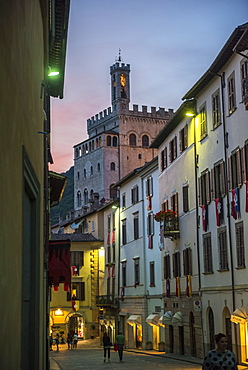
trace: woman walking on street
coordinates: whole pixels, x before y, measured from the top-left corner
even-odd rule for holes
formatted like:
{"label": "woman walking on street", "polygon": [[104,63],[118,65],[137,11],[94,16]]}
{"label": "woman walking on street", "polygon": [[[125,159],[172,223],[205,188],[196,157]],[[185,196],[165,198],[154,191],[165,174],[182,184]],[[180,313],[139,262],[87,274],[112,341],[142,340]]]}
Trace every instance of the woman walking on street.
{"label": "woman walking on street", "polygon": [[238,370],[236,358],[234,353],[231,351],[227,349],[228,341],[228,340],[225,334],[220,333],[216,335],[215,334],[216,349],[207,352],[206,356],[205,356],[202,368],[204,370]]}
{"label": "woman walking on street", "polygon": [[104,332],[103,339],[104,356],[104,362],[106,362],[106,355],[108,351],[108,362],[110,362],[110,339],[106,332]]}

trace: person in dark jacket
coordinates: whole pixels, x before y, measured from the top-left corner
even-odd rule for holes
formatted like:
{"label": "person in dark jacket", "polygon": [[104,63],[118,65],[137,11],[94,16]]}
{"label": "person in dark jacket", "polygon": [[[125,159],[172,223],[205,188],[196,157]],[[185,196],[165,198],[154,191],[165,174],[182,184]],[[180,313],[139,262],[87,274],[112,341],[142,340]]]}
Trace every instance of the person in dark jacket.
{"label": "person in dark jacket", "polygon": [[108,351],[108,362],[110,362],[110,339],[106,332],[104,332],[103,339],[104,356],[104,362],[106,362],[106,355]]}

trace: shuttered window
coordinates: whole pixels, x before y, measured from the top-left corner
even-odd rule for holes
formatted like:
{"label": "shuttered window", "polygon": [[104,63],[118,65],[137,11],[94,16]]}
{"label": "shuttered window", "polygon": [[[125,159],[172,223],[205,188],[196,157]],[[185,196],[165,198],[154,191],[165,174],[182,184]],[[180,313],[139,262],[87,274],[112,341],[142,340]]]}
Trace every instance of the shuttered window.
{"label": "shuttered window", "polygon": [[178,193],[176,193],[171,197],[170,201],[171,199],[171,210],[172,210],[178,214]]}
{"label": "shuttered window", "polygon": [[198,180],[199,194],[199,204],[200,206],[204,205],[209,204],[211,199],[210,192],[210,172],[207,170],[201,174],[201,175]]}
{"label": "shuttered window", "polygon": [[220,270],[228,270],[228,265],[227,246],[227,238],[226,229],[224,228],[225,229],[218,230],[219,248],[219,260]]}
{"label": "shuttered window", "polygon": [[217,128],[221,123],[221,119],[220,104],[220,93],[218,89],[212,96],[212,113],[213,125],[213,129]]}
{"label": "shuttered window", "polygon": [[189,191],[189,187],[187,184],[185,187],[184,185],[182,189],[183,197],[183,212],[185,212],[185,213],[189,211],[189,200],[188,195]]}
{"label": "shuttered window", "polygon": [[239,148],[234,151],[233,151],[231,155],[228,159],[229,177],[230,181],[229,182],[229,190],[231,190],[241,186],[242,185],[242,181],[241,162],[241,152]]}
{"label": "shuttered window", "polygon": [[171,278],[171,274],[170,261],[170,255],[168,254],[164,256],[164,279],[168,279]]}
{"label": "shuttered window", "polygon": [[154,195],[153,194],[153,180],[151,176],[149,176],[146,181],[146,197]]}
{"label": "shuttered window", "polygon": [[191,248],[187,248],[183,250],[183,262],[184,274],[185,276],[190,275],[192,275],[192,252]]}
{"label": "shuttered window", "polygon": [[237,267],[242,268],[246,267],[245,266],[245,254],[244,237],[243,222],[236,224],[236,236],[237,254]]}
{"label": "shuttered window", "polygon": [[180,152],[183,152],[188,146],[188,125],[185,125],[179,133],[179,146]]}
{"label": "shuttered window", "polygon": [[127,242],[127,236],[126,223],[126,219],[122,220],[122,243],[124,246]]}
{"label": "shuttered window", "polygon": [[135,214],[133,219],[133,223],[134,237],[135,240],[139,238],[139,219],[138,214]]}
{"label": "shuttered window", "polygon": [[153,235],[154,233],[154,221],[153,212],[149,212],[151,213],[148,213],[147,218],[147,235],[150,236],[148,235]]}
{"label": "shuttered window", "polygon": [[232,114],[236,108],[236,101],[235,84],[235,80],[234,71],[231,76],[228,79],[228,106],[229,114]]}
{"label": "shuttered window", "polygon": [[209,233],[204,235],[203,236],[203,243],[204,261],[204,273],[211,273],[213,272],[212,257],[212,253],[211,238],[211,234]]}
{"label": "shuttered window", "polygon": [[214,167],[211,171],[212,185],[212,197],[213,201],[214,199],[222,197],[223,198],[226,194],[225,186],[226,187],[225,182],[226,184],[225,176],[225,172],[224,161],[222,161],[217,164]]}
{"label": "shuttered window", "polygon": [[179,277],[181,276],[180,259],[180,252],[177,252],[173,254],[173,276],[175,277]]}
{"label": "shuttered window", "polygon": [[172,139],[174,140],[171,140],[169,144],[170,156],[170,162],[173,162],[177,157],[177,138],[176,136]]}
{"label": "shuttered window", "polygon": [[138,187],[139,186],[135,186],[135,187],[131,189],[131,198],[132,204],[136,204],[139,200]]}

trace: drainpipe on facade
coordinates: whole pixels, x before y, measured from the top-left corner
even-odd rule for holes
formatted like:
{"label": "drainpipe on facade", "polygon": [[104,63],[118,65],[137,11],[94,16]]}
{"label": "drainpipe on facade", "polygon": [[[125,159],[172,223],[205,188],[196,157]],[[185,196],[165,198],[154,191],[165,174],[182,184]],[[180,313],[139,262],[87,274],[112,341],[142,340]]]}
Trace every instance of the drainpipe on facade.
{"label": "drainpipe on facade", "polygon": [[[228,185],[230,180],[229,175],[228,167],[227,163],[228,159],[228,151],[227,153],[228,145],[228,133],[226,132],[225,109],[224,98],[225,78],[225,72],[224,72],[220,75],[216,75],[221,78],[221,90],[222,112],[223,128],[224,144],[224,148],[225,168],[225,172],[227,176],[227,180],[229,180],[225,182],[225,189],[227,197],[227,209],[228,231],[229,242],[230,256],[231,278],[232,294],[232,298],[233,310],[234,312],[236,308],[235,293],[234,288],[235,284],[234,279],[233,253],[232,248],[232,238],[231,229],[230,206],[230,202]],[[237,357],[239,357],[238,351],[237,334],[237,329],[235,324],[234,328],[235,344],[235,348]]]}
{"label": "drainpipe on facade", "polygon": [[[144,289],[145,287],[144,296],[144,306],[145,320],[148,316],[148,300],[147,287],[146,268],[146,248],[145,237],[146,233],[145,222],[145,198],[143,195],[143,201],[142,208],[143,218],[142,216],[143,222],[143,246],[144,266]],[[146,328],[144,338],[142,334],[142,348],[144,348],[144,346],[147,340],[147,329],[145,324],[144,326],[142,322],[142,327],[144,332],[144,328]],[[144,178],[141,182],[142,186],[142,194],[144,194],[144,183],[145,179]],[[145,342],[144,340],[145,338]]]}
{"label": "drainpipe on facade", "polygon": [[118,260],[117,258],[118,263],[118,267],[117,271],[118,275],[118,285],[117,290],[118,298],[117,303],[118,301],[117,314],[115,328],[117,329],[117,333],[115,333],[115,338],[118,333],[119,333],[120,329],[119,313],[120,311],[120,193],[119,189],[117,189],[119,201],[119,205],[117,209],[118,211]]}

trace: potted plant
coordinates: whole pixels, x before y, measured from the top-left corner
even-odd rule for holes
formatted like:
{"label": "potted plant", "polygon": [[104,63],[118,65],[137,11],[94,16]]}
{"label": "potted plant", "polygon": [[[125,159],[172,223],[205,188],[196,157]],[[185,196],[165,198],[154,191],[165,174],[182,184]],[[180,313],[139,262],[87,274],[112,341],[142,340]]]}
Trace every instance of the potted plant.
{"label": "potted plant", "polygon": [[153,345],[151,341],[147,341],[146,344],[146,349],[149,350],[153,349]]}
{"label": "potted plant", "polygon": [[155,221],[160,222],[160,226],[162,226],[164,237],[168,238],[175,239],[179,237],[179,225],[178,214],[172,210],[168,210],[164,211],[162,210],[158,212],[154,215],[154,217]]}
{"label": "potted plant", "polygon": [[162,341],[158,343],[158,350],[161,352],[165,352],[165,343],[166,342]]}

